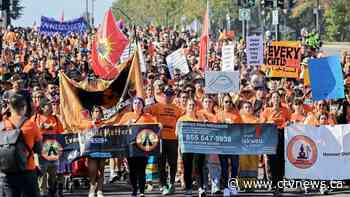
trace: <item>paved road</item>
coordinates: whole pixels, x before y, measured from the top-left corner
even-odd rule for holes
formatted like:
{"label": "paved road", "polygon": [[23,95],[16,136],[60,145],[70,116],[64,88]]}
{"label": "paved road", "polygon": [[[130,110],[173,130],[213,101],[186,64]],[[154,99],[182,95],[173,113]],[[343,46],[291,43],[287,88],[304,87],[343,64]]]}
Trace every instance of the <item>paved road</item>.
{"label": "paved road", "polygon": [[322,50],[326,52],[327,55],[338,55],[340,56],[343,50],[347,50],[350,51],[350,45],[345,45],[345,44],[343,45],[324,45],[322,48]]}

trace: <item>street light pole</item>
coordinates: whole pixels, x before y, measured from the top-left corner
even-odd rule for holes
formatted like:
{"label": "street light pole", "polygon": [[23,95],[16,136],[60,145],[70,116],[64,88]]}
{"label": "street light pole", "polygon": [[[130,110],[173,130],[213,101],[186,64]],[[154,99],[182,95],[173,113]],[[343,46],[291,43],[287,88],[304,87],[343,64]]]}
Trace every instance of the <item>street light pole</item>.
{"label": "street light pole", "polygon": [[91,0],[92,2],[91,1],[92,7],[92,12],[91,10],[92,14],[91,20],[92,26],[93,27],[94,27],[95,15],[95,9],[94,11],[95,7],[95,0]]}

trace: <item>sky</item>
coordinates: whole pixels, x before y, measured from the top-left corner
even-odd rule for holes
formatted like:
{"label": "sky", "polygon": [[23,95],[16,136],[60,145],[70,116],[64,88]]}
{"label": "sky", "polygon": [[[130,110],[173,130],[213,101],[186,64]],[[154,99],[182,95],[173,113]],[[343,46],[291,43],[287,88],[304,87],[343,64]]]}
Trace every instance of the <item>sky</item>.
{"label": "sky", "polygon": [[[61,17],[63,11],[64,15],[64,19],[67,20],[76,18],[81,16],[86,9],[85,4],[86,6],[86,0],[21,0],[21,5],[25,7],[23,11],[23,16],[19,19],[11,22],[15,26],[32,26],[35,21],[40,26],[40,18],[42,15],[55,18],[59,20]],[[112,6],[113,0],[95,0],[95,25],[101,24],[103,19],[104,14],[107,9]],[[91,10],[91,0],[89,0],[89,10]]]}

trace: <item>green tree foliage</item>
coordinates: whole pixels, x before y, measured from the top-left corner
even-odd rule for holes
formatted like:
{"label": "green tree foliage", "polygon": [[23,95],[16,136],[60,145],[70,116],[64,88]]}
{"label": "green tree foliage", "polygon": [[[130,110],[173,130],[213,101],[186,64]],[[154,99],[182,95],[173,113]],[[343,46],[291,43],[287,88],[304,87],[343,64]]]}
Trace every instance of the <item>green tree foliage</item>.
{"label": "green tree foliage", "polygon": [[[181,25],[181,17],[185,15],[187,24],[191,22],[195,19],[202,21],[206,9],[207,1],[205,0],[119,0],[114,2],[113,7],[113,12],[118,19],[125,14],[129,16],[133,24],[137,24],[142,25],[151,23],[155,25],[167,25],[171,26],[175,25]],[[222,27],[227,13],[229,13],[232,21],[238,18],[238,13],[237,0],[209,0],[210,10],[210,15],[211,27],[215,29]],[[125,17],[128,23],[130,21]]]}
{"label": "green tree foliage", "polygon": [[21,0],[13,0],[12,11],[11,13],[10,11],[10,18],[15,20],[20,18],[23,14],[23,12],[24,6],[21,6],[20,1]]}
{"label": "green tree foliage", "polygon": [[348,34],[350,27],[350,17],[349,8],[350,10],[349,1],[347,0],[334,0],[331,6],[325,13],[326,36],[326,37],[328,41],[343,41],[348,40],[350,39],[349,32]]}

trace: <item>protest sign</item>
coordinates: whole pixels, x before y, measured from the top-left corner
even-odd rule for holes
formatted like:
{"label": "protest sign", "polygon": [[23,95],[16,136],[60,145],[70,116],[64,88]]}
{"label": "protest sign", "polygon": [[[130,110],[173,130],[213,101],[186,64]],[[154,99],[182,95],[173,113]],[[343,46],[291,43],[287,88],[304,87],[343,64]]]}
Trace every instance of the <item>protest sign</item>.
{"label": "protest sign", "polygon": [[333,56],[326,57],[317,59],[310,59],[308,63],[309,71],[309,75],[311,84],[312,92],[312,96],[313,100],[334,99],[345,98],[344,91],[343,74],[339,59],[337,56]]}
{"label": "protest sign", "polygon": [[339,180],[350,179],[350,125],[327,125],[315,126],[300,124],[295,124],[287,127],[285,134],[285,174],[286,178],[295,179],[329,180]]}
{"label": "protest sign", "polygon": [[118,126],[109,126],[89,129],[78,134],[58,134],[54,135],[44,134],[43,139],[43,150],[41,156],[41,162],[59,162],[61,166],[65,166],[71,162],[81,157],[107,158],[116,157],[130,157],[150,155],[158,155],[160,152],[159,124],[146,124],[144,125]]}
{"label": "protest sign", "polygon": [[265,65],[263,66],[266,72],[266,76],[271,78],[272,77],[289,78],[298,78],[299,73],[299,69],[294,67],[276,66],[267,66]]}
{"label": "protest sign", "polygon": [[247,64],[250,65],[259,65],[263,64],[264,57],[263,54],[264,53],[263,48],[263,36],[261,35],[259,36],[249,36],[247,39]]}
{"label": "protest sign", "polygon": [[180,70],[182,74],[186,74],[190,72],[189,67],[187,63],[186,57],[184,54],[183,50],[180,48],[166,57],[166,61],[168,66],[171,77],[172,79],[174,76],[173,77],[175,68]]}
{"label": "protest sign", "polygon": [[301,54],[301,50],[300,43],[296,41],[274,41],[267,48],[265,60],[265,64],[272,67],[276,66],[291,67],[300,67]]}
{"label": "protest sign", "polygon": [[127,61],[134,53],[136,47],[137,47],[135,43],[129,43],[128,45],[123,51],[120,57],[120,64],[121,64]]}
{"label": "protest sign", "polygon": [[182,154],[183,153],[219,154],[238,155],[275,154],[277,142],[277,126],[270,124],[224,124],[212,123],[190,122],[180,122],[176,125],[179,132],[179,141]]}
{"label": "protest sign", "polygon": [[224,45],[222,48],[222,71],[234,71],[234,61],[235,57],[234,52],[235,45],[233,44],[229,44],[231,45]]}
{"label": "protest sign", "polygon": [[140,44],[138,44],[138,51],[140,63],[140,68],[142,73],[146,73],[147,70],[144,56],[143,51]]}
{"label": "protest sign", "polygon": [[239,72],[233,72],[213,71],[209,71],[205,73],[205,93],[208,94],[226,93],[233,92],[238,92],[239,90],[239,76],[240,78]]}
{"label": "protest sign", "polygon": [[56,33],[60,33],[61,34],[66,35],[73,32],[74,33],[82,34],[86,32],[87,28],[86,20],[82,17],[72,20],[63,22],[59,21],[56,21],[55,19],[43,16],[41,18],[41,25],[39,29],[40,32],[47,35],[51,35]]}

